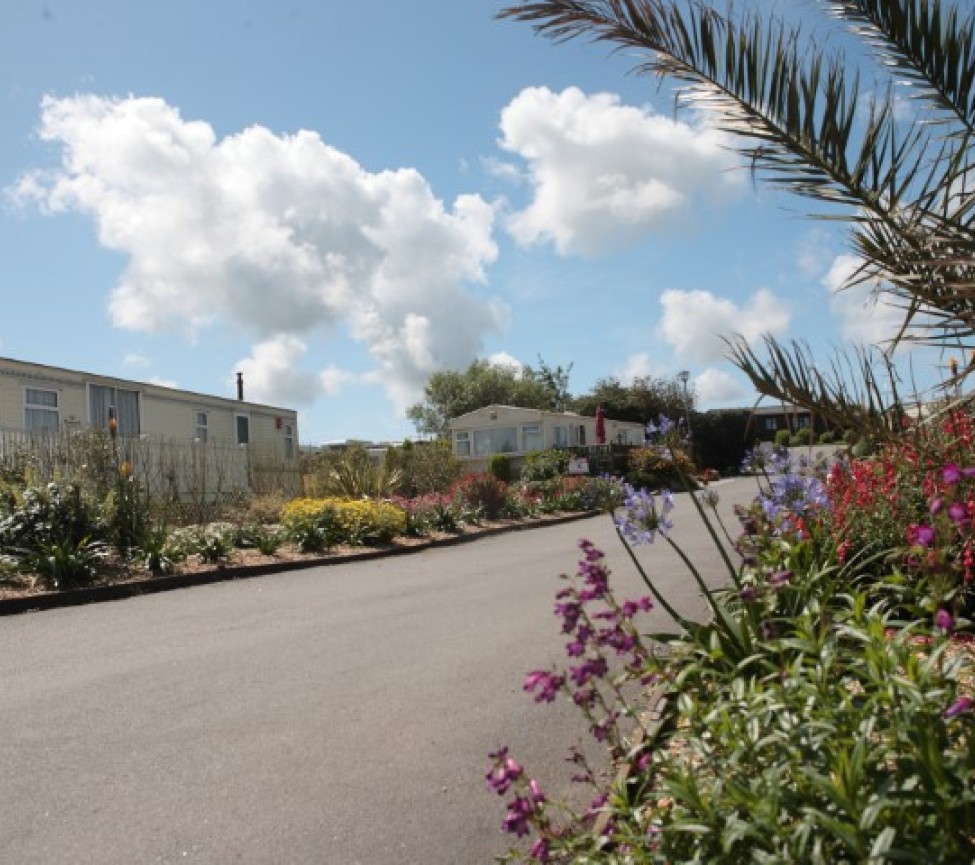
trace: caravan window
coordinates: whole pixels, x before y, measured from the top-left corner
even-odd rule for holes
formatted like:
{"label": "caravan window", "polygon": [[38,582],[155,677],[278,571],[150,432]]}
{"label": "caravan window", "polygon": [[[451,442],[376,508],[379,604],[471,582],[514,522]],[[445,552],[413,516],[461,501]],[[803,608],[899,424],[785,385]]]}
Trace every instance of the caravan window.
{"label": "caravan window", "polygon": [[57,432],[59,428],[59,395],[57,391],[32,388],[25,388],[25,428],[30,431],[51,432]]}
{"label": "caravan window", "polygon": [[473,440],[474,455],[483,456],[499,453],[512,453],[517,451],[517,430],[513,427],[491,429],[474,431]]}
{"label": "caravan window", "polygon": [[89,384],[88,388],[89,394],[89,424],[95,428],[108,430],[109,410],[113,408],[117,424],[117,432],[120,437],[138,437],[141,429],[138,391],[106,386]]}

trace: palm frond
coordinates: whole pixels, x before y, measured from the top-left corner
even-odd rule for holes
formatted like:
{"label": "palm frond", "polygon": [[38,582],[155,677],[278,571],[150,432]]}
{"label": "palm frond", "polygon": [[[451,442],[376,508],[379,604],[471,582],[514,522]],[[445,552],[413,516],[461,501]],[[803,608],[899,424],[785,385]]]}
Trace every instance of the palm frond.
{"label": "palm frond", "polygon": [[686,99],[711,110],[719,126],[734,136],[736,148],[763,178],[820,203],[841,206],[852,225],[853,245],[865,260],[858,277],[877,284],[905,308],[905,323],[895,341],[915,331],[937,338],[971,337],[975,328],[975,300],[970,287],[975,278],[975,173],[969,130],[975,102],[972,15],[964,17],[935,0],[823,0],[832,10],[859,25],[861,34],[883,49],[888,71],[901,72],[923,87],[938,123],[918,123],[907,129],[897,120],[892,87],[875,89],[864,99],[856,70],[848,71],[841,55],[830,55],[796,28],[753,9],[732,20],[700,0],[536,0],[504,9],[500,17],[533,23],[537,31],[560,42],[581,36],[643,53],[636,70],[674,79]]}
{"label": "palm frond", "polygon": [[853,31],[876,52],[882,63],[903,76],[906,82],[916,88],[916,97],[936,105],[962,126],[968,136],[975,134],[975,11],[963,17],[960,10],[936,0],[909,0],[905,3],[886,0],[827,0],[838,18],[851,22]]}
{"label": "palm frond", "polygon": [[889,356],[872,348],[857,347],[851,352],[838,350],[825,367],[817,364],[806,344],[798,341],[782,344],[769,335],[762,340],[767,359],[740,334],[726,339],[729,359],[747,375],[761,396],[803,408],[837,428],[854,429],[876,442],[890,439],[900,427],[903,403],[899,390],[897,372]]}

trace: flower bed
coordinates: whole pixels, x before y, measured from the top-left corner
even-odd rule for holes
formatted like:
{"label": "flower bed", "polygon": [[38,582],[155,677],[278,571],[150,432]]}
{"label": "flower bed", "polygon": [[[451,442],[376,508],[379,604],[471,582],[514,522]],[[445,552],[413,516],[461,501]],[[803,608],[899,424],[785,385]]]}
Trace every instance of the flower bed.
{"label": "flower bed", "polygon": [[[510,858],[540,862],[800,862],[975,861],[975,753],[971,726],[975,700],[969,561],[975,470],[970,418],[954,414],[938,425],[911,430],[872,459],[843,462],[829,476],[780,455],[762,469],[761,490],[752,507],[742,509],[737,559],[727,561],[726,588],[714,590],[672,540],[669,497],[631,488],[617,519],[618,536],[648,586],[645,598],[616,599],[602,552],[583,540],[578,570],[557,594],[555,610],[567,639],[565,668],[529,671],[523,686],[540,703],[566,698],[586,715],[592,736],[607,747],[609,774],[578,764],[573,780],[592,788],[592,804],[580,813],[553,801],[504,746],[491,754],[487,786],[508,801],[501,827],[523,841]],[[633,556],[632,545],[664,542],[675,548],[710,605],[711,619],[702,623],[681,618]],[[666,608],[677,626],[674,635],[647,634],[640,619],[651,604]],[[710,490],[691,496],[716,541],[721,530]],[[661,717],[651,724],[648,693]]]}

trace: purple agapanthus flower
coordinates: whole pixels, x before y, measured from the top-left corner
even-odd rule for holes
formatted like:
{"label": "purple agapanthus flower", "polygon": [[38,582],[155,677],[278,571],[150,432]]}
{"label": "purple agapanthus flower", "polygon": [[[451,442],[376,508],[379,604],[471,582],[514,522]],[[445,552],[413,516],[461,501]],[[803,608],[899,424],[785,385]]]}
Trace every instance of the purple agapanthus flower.
{"label": "purple agapanthus flower", "polygon": [[828,508],[830,503],[826,486],[815,476],[792,474],[783,474],[770,479],[768,493],[760,496],[759,501],[767,519],[771,521],[781,518]]}
{"label": "purple agapanthus flower", "polygon": [[629,484],[625,484],[626,496],[620,515],[614,520],[618,530],[625,540],[633,545],[652,544],[658,533],[665,535],[674,527],[668,515],[674,508],[673,495],[668,491],[664,491],[657,497],[651,492],[645,489],[637,489]]}
{"label": "purple agapanthus flower", "polygon": [[665,436],[673,430],[676,425],[674,421],[660,413],[656,424],[652,421],[648,422],[646,426],[646,434],[648,439],[652,439],[656,436]]}

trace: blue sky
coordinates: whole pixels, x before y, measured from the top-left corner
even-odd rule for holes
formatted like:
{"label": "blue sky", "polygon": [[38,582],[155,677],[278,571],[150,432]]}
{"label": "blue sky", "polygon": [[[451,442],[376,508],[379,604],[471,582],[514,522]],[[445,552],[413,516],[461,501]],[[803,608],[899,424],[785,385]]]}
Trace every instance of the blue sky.
{"label": "blue sky", "polygon": [[[433,370],[465,368],[473,358],[572,366],[570,390],[582,394],[600,377],[671,376],[688,369],[702,408],[750,404],[751,389],[722,357],[721,332],[805,339],[816,351],[889,337],[893,317],[858,293],[833,291],[851,265],[842,228],[803,218],[803,202],[755,186],[703,115],[673,114],[670,95],[631,72],[635,58],[579,42],[556,46],[519,24],[497,21],[492,0],[351,3],[329,0],[178,0],[159,5],[119,0],[5,0],[0,6],[0,221],[0,355],[233,397],[235,372],[244,371],[248,399],[298,408],[301,439],[309,444],[348,438],[397,439],[415,433],[403,414]],[[937,359],[917,357],[914,372],[923,381],[935,375]]]}

